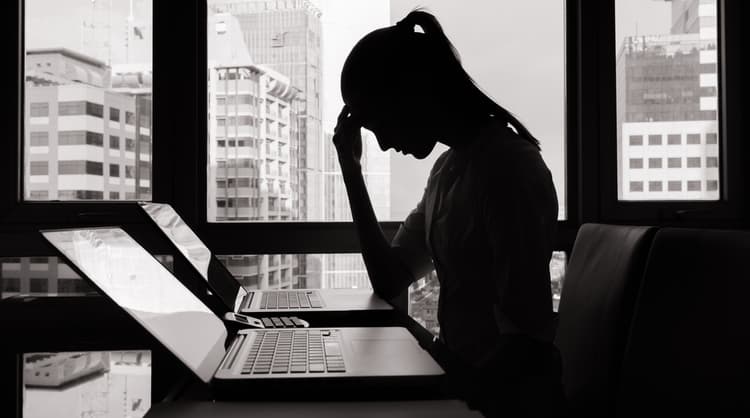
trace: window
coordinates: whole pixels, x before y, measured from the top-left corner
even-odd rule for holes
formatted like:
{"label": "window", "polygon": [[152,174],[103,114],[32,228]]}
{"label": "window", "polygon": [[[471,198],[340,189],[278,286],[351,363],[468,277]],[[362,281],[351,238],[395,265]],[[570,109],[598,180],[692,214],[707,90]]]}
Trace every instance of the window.
{"label": "window", "polygon": [[631,158],[629,161],[629,165],[631,169],[639,169],[643,168],[643,159],[639,158]]}
{"label": "window", "polygon": [[[472,7],[497,9],[497,13],[477,17],[476,13],[456,14],[453,9],[437,1],[375,0],[367,3],[337,2],[319,2],[320,12],[296,2],[277,2],[271,10],[260,10],[253,1],[228,2],[208,0],[207,32],[208,44],[207,113],[208,137],[206,209],[207,222],[235,222],[247,218],[254,221],[284,220],[299,221],[349,221],[351,217],[331,136],[341,106],[338,78],[346,55],[360,38],[376,28],[391,25],[417,6],[424,6],[438,15],[462,56],[467,70],[480,85],[520,118],[542,143],[542,153],[552,173],[560,204],[559,218],[565,219],[564,96],[564,4],[558,1],[545,0],[534,6],[519,0],[505,0],[502,7],[514,10],[516,18],[501,12],[496,1],[484,0],[473,3]],[[402,221],[421,199],[430,167],[445,148],[438,145],[430,157],[422,161],[380,150],[372,134],[366,132],[363,171],[378,220]],[[217,179],[248,176],[221,168],[222,160],[232,161],[231,140],[253,135],[262,145],[270,140],[284,142],[284,147],[275,145],[266,152],[254,154],[265,167],[251,175],[253,179],[283,181],[288,187],[269,190],[268,202],[276,202],[278,213],[247,210],[228,214],[218,206],[218,200],[226,197],[216,192]],[[552,100],[541,102],[528,99],[523,84],[540,86]],[[527,47],[519,49],[508,43],[492,41],[510,33],[527,40]],[[520,67],[511,69],[494,58],[498,56],[517,62],[528,62],[539,71],[525,71]],[[268,44],[268,32],[285,34],[283,51]],[[347,30],[320,16],[351,16],[348,26],[357,29]],[[250,65],[237,65],[236,53],[263,58]],[[543,23],[532,28],[519,22],[518,14]],[[295,94],[285,94],[274,86],[287,84],[295,88]],[[233,41],[232,33],[242,34],[243,44]],[[323,43],[307,43],[309,32]],[[482,28],[478,38],[476,28]]]}
{"label": "window", "polygon": [[30,164],[30,174],[33,175],[47,175],[49,174],[48,163],[47,161],[32,161]]}
{"label": "window", "polygon": [[662,158],[649,158],[648,161],[648,168],[662,168]]}
{"label": "window", "polygon": [[643,136],[641,135],[631,135],[629,138],[629,145],[634,146],[639,146],[643,145]]}
{"label": "window", "polygon": [[61,175],[73,175],[80,174],[103,175],[103,167],[102,163],[94,161],[58,161],[58,173]]}
{"label": "window", "polygon": [[[59,193],[72,198],[98,196],[109,200],[111,186],[105,182],[79,182],[69,179],[60,179],[52,175],[45,181],[30,174],[30,162],[45,160],[53,170],[64,161],[92,161],[85,173],[100,173],[99,166],[107,170],[110,164],[143,166],[140,162],[146,163],[150,173],[152,161],[151,155],[134,157],[119,152],[121,138],[129,137],[136,141],[146,137],[151,142],[152,83],[153,77],[152,58],[154,27],[152,19],[153,0],[139,0],[131,3],[119,1],[89,1],[84,4],[76,0],[25,0],[23,4],[24,32],[18,37],[24,41],[22,66],[24,109],[22,126],[24,130],[22,186],[24,199],[39,200],[46,194],[48,200],[64,200]],[[117,186],[118,198],[129,193],[137,200],[150,200],[151,194],[146,185],[124,182]],[[92,151],[91,146],[108,149]],[[41,146],[50,146],[46,151]]]}
{"label": "window", "polygon": [[697,180],[693,180],[691,181],[687,181],[687,191],[701,191],[701,181]]}
{"label": "window", "polygon": [[32,293],[47,293],[48,289],[48,280],[45,278],[30,278],[29,283],[29,291]]}
{"label": "window", "polygon": [[109,167],[109,176],[112,177],[119,177],[120,170],[119,167],[121,167],[117,164],[110,164]]}
{"label": "window", "polygon": [[30,146],[49,146],[49,136],[48,132],[30,132]]}
{"label": "window", "polygon": [[652,146],[655,145],[661,145],[662,143],[662,135],[649,135],[648,138],[648,145]]}
{"label": "window", "polygon": [[643,182],[641,181],[631,181],[630,184],[630,191],[633,192],[642,192],[643,190]]}
{"label": "window", "polygon": [[114,191],[110,191],[109,194],[109,199],[112,200],[118,200],[120,196],[119,192]]}
{"label": "window", "polygon": [[663,189],[663,182],[659,181],[649,181],[649,191],[652,192],[661,192]]}
{"label": "window", "polygon": [[125,147],[126,151],[128,151],[135,152],[136,144],[134,139],[130,138],[126,138],[125,141]]}
{"label": "window", "polygon": [[49,116],[49,104],[45,102],[43,103],[30,103],[30,117],[45,117]]}
{"label": "window", "polygon": [[719,167],[718,158],[719,157],[706,157],[706,167],[709,168],[717,168]]}
{"label": "window", "polygon": [[[720,181],[718,171],[702,170],[700,179],[690,178],[696,174],[685,170],[701,167],[701,158],[718,157],[718,147],[696,147],[704,134],[706,145],[718,144],[719,120],[719,40],[717,28],[717,0],[674,1],[658,2],[647,0],[615,0],[614,4],[615,18],[615,57],[617,146],[618,172],[618,200],[719,200],[718,190],[701,190],[691,183],[686,186],[690,194],[674,193],[683,191],[681,181]],[[633,137],[637,135],[647,136],[649,146],[661,146],[665,135],[667,147],[664,151],[646,148],[646,157],[667,156],[667,167],[673,170],[649,172],[647,181],[668,182],[666,192],[657,196],[642,194],[631,197],[628,186],[636,175],[628,162],[631,158],[643,156],[634,147]],[[649,168],[660,168],[652,165],[649,158]],[[681,158],[687,159],[684,166]]]}

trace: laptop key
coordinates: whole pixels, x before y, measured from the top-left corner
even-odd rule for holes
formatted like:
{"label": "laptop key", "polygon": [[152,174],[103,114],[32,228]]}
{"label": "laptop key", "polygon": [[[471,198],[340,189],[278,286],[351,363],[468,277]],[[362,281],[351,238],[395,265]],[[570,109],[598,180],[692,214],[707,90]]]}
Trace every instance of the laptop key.
{"label": "laptop key", "polygon": [[265,327],[269,328],[273,327],[273,323],[270,318],[261,318],[262,322]]}
{"label": "laptop key", "polygon": [[281,319],[283,323],[286,327],[293,328],[295,325],[291,319],[287,317],[281,317]]}
{"label": "laptop key", "polygon": [[284,326],[283,322],[277,317],[272,317],[271,319],[273,323],[273,326],[277,328],[283,328]]}
{"label": "laptop key", "polygon": [[309,366],[309,371],[312,373],[320,373],[325,372],[325,367],[323,363],[311,363]]}

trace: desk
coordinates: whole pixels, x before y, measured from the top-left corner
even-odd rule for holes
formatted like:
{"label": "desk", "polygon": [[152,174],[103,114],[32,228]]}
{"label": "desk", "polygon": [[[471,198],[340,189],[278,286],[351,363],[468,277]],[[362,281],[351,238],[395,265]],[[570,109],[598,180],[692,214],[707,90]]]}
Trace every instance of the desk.
{"label": "desk", "polygon": [[411,418],[415,417],[438,418],[462,418],[483,417],[479,412],[470,410],[464,403],[456,400],[431,400],[429,401],[367,402],[295,402],[279,403],[257,402],[250,403],[234,402],[225,403],[219,402],[182,402],[162,403],[154,405],[145,417],[150,418],[202,418],[206,417],[225,418],[247,418],[251,417],[278,418],[300,417],[313,418],[321,417],[330,418]]}

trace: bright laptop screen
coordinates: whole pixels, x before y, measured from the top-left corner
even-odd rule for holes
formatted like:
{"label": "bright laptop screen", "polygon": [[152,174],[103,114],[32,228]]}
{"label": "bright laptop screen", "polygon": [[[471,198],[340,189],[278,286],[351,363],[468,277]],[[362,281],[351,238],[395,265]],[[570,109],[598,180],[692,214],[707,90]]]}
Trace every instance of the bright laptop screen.
{"label": "bright laptop screen", "polygon": [[110,228],[96,228],[42,231],[45,238],[51,243],[72,263],[103,292],[135,319],[204,381],[210,380],[224,355],[224,343],[228,333],[222,322],[195,296],[186,288],[157,260],[122,229],[114,227]]}

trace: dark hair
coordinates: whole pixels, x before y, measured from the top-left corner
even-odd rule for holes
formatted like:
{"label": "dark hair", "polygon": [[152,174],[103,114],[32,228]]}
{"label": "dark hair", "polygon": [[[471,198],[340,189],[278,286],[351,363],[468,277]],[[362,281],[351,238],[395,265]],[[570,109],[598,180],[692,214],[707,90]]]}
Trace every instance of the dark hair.
{"label": "dark hair", "polygon": [[[385,91],[385,86],[372,79],[389,72],[382,61],[387,61],[386,57],[396,56],[402,62],[428,59],[433,64],[432,71],[438,70],[444,78],[450,80],[448,84],[458,96],[467,99],[476,110],[511,125],[519,135],[539,148],[539,142],[517,118],[487,95],[475,82],[462,66],[459,54],[444,32],[438,20],[431,13],[416,8],[394,26],[374,31],[363,38],[354,48],[347,59],[341,76],[342,93],[346,94],[345,87],[351,87],[357,72],[367,73],[370,79],[366,80],[356,80],[361,85],[360,90]],[[375,50],[379,50],[381,55],[368,58],[362,56],[368,53],[378,55]],[[383,42],[383,38],[388,38],[389,42]],[[383,43],[391,44],[385,47]]]}

